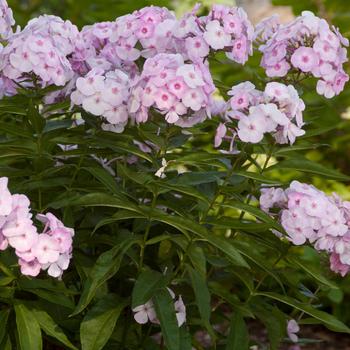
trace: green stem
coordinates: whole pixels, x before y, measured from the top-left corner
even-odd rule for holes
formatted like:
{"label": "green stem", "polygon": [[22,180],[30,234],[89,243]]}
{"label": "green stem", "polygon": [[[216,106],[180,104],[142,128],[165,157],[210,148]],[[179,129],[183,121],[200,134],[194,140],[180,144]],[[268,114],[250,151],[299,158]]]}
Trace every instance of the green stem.
{"label": "green stem", "polygon": [[244,152],[245,146],[246,145],[244,145],[241,151],[241,152],[235,161],[224,180],[221,186],[218,186],[218,187],[214,196],[210,203],[208,208],[204,214],[200,221],[200,223],[204,223],[210,211],[213,207],[218,197],[220,196],[222,187],[224,187],[227,183],[233,174],[241,159]]}
{"label": "green stem", "polygon": [[[143,241],[140,248],[140,254],[139,271],[141,271],[143,267],[145,251],[146,243],[148,239],[149,234],[152,222],[151,218],[149,216],[147,226],[143,237]],[[153,193],[153,197],[151,205],[152,210],[155,208],[157,199],[157,193]]]}

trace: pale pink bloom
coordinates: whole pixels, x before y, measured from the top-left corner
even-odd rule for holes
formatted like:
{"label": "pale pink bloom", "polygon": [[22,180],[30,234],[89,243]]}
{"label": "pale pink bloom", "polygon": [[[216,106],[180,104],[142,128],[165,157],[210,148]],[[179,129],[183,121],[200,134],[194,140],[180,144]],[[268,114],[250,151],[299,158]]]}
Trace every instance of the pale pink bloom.
{"label": "pale pink bloom", "polygon": [[221,145],[222,141],[226,134],[227,130],[227,129],[225,125],[226,124],[220,123],[216,130],[214,146],[217,147],[219,147]]}
{"label": "pale pink bloom", "polygon": [[263,188],[261,189],[260,204],[261,208],[265,211],[267,211],[271,208],[275,206],[281,207],[285,205],[287,201],[287,197],[283,189],[279,188],[275,188],[274,187],[270,188]]}
{"label": "pale pink bloom", "polygon": [[188,86],[185,83],[182,77],[176,77],[175,79],[170,81],[167,85],[170,92],[178,98],[181,99],[186,91],[188,90]]}
{"label": "pale pink bloom", "polygon": [[232,59],[238,63],[244,64],[246,62],[247,58],[247,39],[243,36],[232,42],[232,49],[228,54],[227,52],[228,57]]}
{"label": "pale pink bloom", "polygon": [[176,100],[175,96],[171,94],[168,90],[161,88],[160,88],[156,90],[153,97],[157,107],[162,110],[167,110],[169,109],[175,104]]}
{"label": "pale pink bloom", "polygon": [[109,123],[114,124],[124,123],[127,122],[128,118],[128,113],[127,108],[124,104],[119,106],[112,106],[107,108],[104,113],[104,116]]}
{"label": "pale pink bloom", "polygon": [[284,59],[272,66],[268,66],[266,69],[266,75],[270,77],[281,77],[285,76],[288,72],[290,68],[290,64],[285,60]]}
{"label": "pale pink bloom", "polygon": [[42,266],[41,265],[37,260],[33,260],[28,262],[24,260],[20,259],[19,259],[18,263],[20,267],[21,273],[24,275],[35,277],[39,275]]}
{"label": "pale pink bloom", "polygon": [[281,100],[288,99],[290,96],[288,89],[288,87],[284,84],[276,82],[269,82],[271,83],[267,83],[265,88],[264,92],[266,95],[268,97],[272,99],[275,98],[279,100]]}
{"label": "pale pink bloom", "polygon": [[190,108],[194,111],[199,111],[203,105],[205,101],[205,97],[201,90],[199,89],[190,89],[188,90],[187,90],[182,98],[182,101],[185,106]]}
{"label": "pale pink bloom", "polygon": [[217,50],[225,48],[225,47],[230,45],[231,40],[231,36],[228,32],[227,34],[224,29],[220,24],[218,20],[213,20],[206,24],[206,30],[203,35],[204,38],[207,43],[215,50]]}
{"label": "pale pink bloom", "polygon": [[105,78],[106,77],[98,75],[93,74],[89,75],[85,78],[79,77],[76,82],[77,89],[83,94],[87,96],[90,96],[97,92],[103,90],[105,85],[104,84]]}
{"label": "pale pink bloom", "polygon": [[224,29],[226,33],[234,34],[234,35],[239,37],[241,35],[242,31],[242,22],[238,16],[235,16],[231,14],[226,14],[228,15],[223,16]]}
{"label": "pale pink bloom", "polygon": [[195,36],[197,37],[190,37],[185,40],[185,46],[188,54],[190,58],[201,58],[206,57],[209,53],[209,45],[205,42],[203,38],[199,36]]}
{"label": "pale pink bloom", "polygon": [[59,257],[60,253],[60,246],[58,242],[54,238],[47,234],[40,234],[37,242],[32,248],[32,250],[38,261],[42,264],[53,263],[57,261]]}
{"label": "pale pink bloom", "polygon": [[349,273],[350,269],[350,265],[348,264],[343,264],[340,260],[339,254],[335,253],[332,253],[330,257],[330,269],[335,272],[340,274],[343,277],[347,275]]}
{"label": "pale pink bloom", "polygon": [[287,123],[289,124],[285,125],[282,131],[283,138],[281,140],[280,138],[280,143],[288,143],[292,144],[295,142],[296,138],[304,135],[305,134],[305,130],[302,129],[293,123]]}
{"label": "pale pink bloom", "polygon": [[150,301],[146,303],[146,304],[135,307],[132,311],[134,312],[134,318],[137,323],[142,324],[146,324],[148,321],[153,322],[157,319],[156,314],[153,303]]}
{"label": "pale pink bloom", "polygon": [[265,54],[263,57],[263,61],[264,65],[268,66],[272,66],[277,64],[279,62],[286,57],[287,52],[286,47],[286,43],[282,43],[275,46],[273,46],[269,49],[265,50]]}
{"label": "pale pink bloom", "polygon": [[37,243],[38,239],[38,235],[37,231],[35,227],[31,225],[26,228],[21,234],[7,237],[10,246],[20,252],[25,252],[31,249]]}
{"label": "pale pink bloom", "polygon": [[4,177],[1,177],[0,180],[0,215],[4,216],[9,215],[12,209],[12,196],[8,189],[8,178]]}
{"label": "pale pink bloom", "polygon": [[300,330],[300,328],[297,322],[293,319],[292,319],[288,321],[287,330],[288,336],[291,340],[291,341],[295,343],[298,342],[298,338],[297,334]]}
{"label": "pale pink bloom", "polygon": [[311,72],[319,63],[319,57],[315,51],[311,48],[307,47],[299,47],[293,54],[291,58],[291,62],[293,66],[300,69],[304,72]]}
{"label": "pale pink bloom", "polygon": [[183,103],[179,102],[170,108],[170,109],[168,113],[166,113],[166,117],[165,118],[167,122],[172,124],[173,123],[177,122],[180,118],[180,116],[186,114],[187,110],[186,106]]}
{"label": "pale pink bloom", "polygon": [[48,275],[55,278],[61,278],[64,270],[65,271],[68,267],[70,262],[70,254],[66,253],[64,254],[60,254],[59,258],[54,263],[48,264],[44,264],[42,267],[44,270],[47,269]]}
{"label": "pale pink bloom", "polygon": [[193,89],[197,87],[205,85],[205,83],[203,79],[199,73],[195,70],[195,66],[192,64],[186,64],[179,67],[176,72],[176,76],[182,77],[187,85],[191,88]]}
{"label": "pale pink bloom", "polygon": [[178,299],[175,303],[174,306],[175,308],[178,325],[178,327],[181,327],[186,321],[186,308],[181,296],[180,295]]}
{"label": "pale pink bloom", "polygon": [[337,50],[332,47],[327,41],[323,41],[318,39],[314,42],[313,49],[315,52],[319,54],[320,58],[324,61],[329,61],[331,62],[336,60],[337,54]]}
{"label": "pale pink bloom", "polygon": [[89,112],[94,115],[98,116],[103,115],[108,108],[109,105],[103,100],[102,93],[99,92],[85,98],[82,103],[82,107],[88,112]]}
{"label": "pale pink bloom", "polygon": [[237,132],[240,139],[244,142],[256,143],[260,142],[263,138],[265,131],[265,118],[258,114],[254,114],[256,115],[240,118],[238,124],[238,128]]}

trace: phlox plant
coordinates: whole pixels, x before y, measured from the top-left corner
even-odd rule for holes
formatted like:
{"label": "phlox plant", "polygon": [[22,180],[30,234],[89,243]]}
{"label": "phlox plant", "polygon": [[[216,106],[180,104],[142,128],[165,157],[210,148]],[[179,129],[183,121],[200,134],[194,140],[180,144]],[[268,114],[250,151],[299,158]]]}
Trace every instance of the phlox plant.
{"label": "phlox plant", "polygon": [[[298,334],[305,324],[320,324],[335,332],[350,333],[350,329],[333,315],[326,298],[350,272],[350,203],[335,193],[326,193],[312,185],[310,174],[331,180],[348,181],[348,176],[304,157],[305,152],[318,146],[315,137],[323,132],[312,124],[310,107],[304,98],[305,86],[325,105],[342,92],[349,78],[345,70],[348,41],[334,25],[306,10],[289,23],[281,24],[276,16],[264,20],[254,27],[243,9],[214,4],[207,12],[198,5],[178,19],[168,8],[149,6],[107,22],[100,22],[79,28],[70,21],[51,15],[42,15],[29,21],[23,28],[17,26],[12,11],[4,0],[0,1],[0,224],[0,349],[36,350],[45,349],[120,350],[147,349],[192,350],[211,349],[244,350],[252,348],[277,350],[282,342],[297,346],[313,340],[300,338]],[[261,344],[249,327],[257,322],[267,330],[268,344]],[[304,175],[286,182],[282,174],[294,168]],[[258,60],[261,66],[243,80],[236,70],[251,69]],[[220,69],[230,70],[231,86],[220,74]]]}

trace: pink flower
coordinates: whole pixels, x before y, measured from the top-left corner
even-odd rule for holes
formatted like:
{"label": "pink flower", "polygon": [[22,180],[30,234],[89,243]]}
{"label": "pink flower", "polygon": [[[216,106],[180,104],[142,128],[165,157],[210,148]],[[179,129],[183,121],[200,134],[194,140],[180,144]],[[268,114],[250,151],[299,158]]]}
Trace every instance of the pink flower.
{"label": "pink flower", "polygon": [[306,47],[299,47],[293,54],[291,58],[291,62],[293,66],[300,69],[304,72],[311,72],[319,63],[319,58],[318,56],[312,48]]}
{"label": "pink flower", "polygon": [[215,50],[223,49],[224,48],[230,44],[231,38],[230,34],[225,32],[224,28],[221,26],[218,20],[213,20],[206,24],[206,30],[203,36],[206,42]]}
{"label": "pink flower", "polygon": [[188,86],[189,87],[193,89],[199,86],[204,86],[205,84],[203,79],[199,73],[195,70],[195,66],[191,64],[185,64],[178,68],[176,72],[176,75],[183,78],[185,82]]}
{"label": "pink flower", "polygon": [[238,16],[235,16],[231,14],[226,14],[228,15],[223,16],[223,20],[225,32],[232,34],[239,37],[241,34],[243,29],[242,26],[242,22]]}
{"label": "pink flower", "polygon": [[244,142],[256,143],[260,142],[263,138],[265,130],[265,121],[264,117],[258,114],[253,114],[255,115],[245,117],[245,116],[240,119],[238,123],[238,130],[237,132],[240,139]]}
{"label": "pink flower", "polygon": [[162,110],[167,110],[171,108],[174,104],[176,100],[174,96],[169,92],[165,89],[157,89],[157,90],[154,95],[154,100],[158,108]]}
{"label": "pink flower", "polygon": [[182,98],[182,103],[183,101],[184,106],[191,108],[194,111],[199,111],[203,105],[205,101],[205,97],[201,90],[199,89],[188,89]]}
{"label": "pink flower", "polygon": [[8,189],[8,178],[4,177],[0,177],[0,215],[4,216],[9,215],[12,209],[12,196]]}
{"label": "pink flower", "polygon": [[19,262],[21,273],[24,275],[35,277],[38,276],[41,270],[41,264],[36,260],[30,261],[28,262],[24,260],[20,259],[19,258],[18,264]]}
{"label": "pink flower", "polygon": [[190,37],[185,40],[185,46],[188,54],[191,59],[202,58],[208,56],[209,52],[209,45],[205,42],[203,38],[199,36],[195,36],[197,37]]}
{"label": "pink flower", "polygon": [[48,275],[55,278],[61,278],[64,271],[68,268],[70,261],[71,256],[67,253],[63,253],[65,254],[60,254],[60,255],[57,260],[53,263],[46,264],[42,266],[43,270],[47,269]]}
{"label": "pink flower", "polygon": [[270,77],[281,77],[285,76],[288,72],[290,68],[290,65],[286,60],[282,60],[272,66],[268,66],[266,69],[266,75]]}
{"label": "pink flower", "polygon": [[60,253],[60,246],[56,239],[47,234],[40,234],[38,238],[38,242],[32,248],[33,253],[36,257],[40,264],[54,263],[58,260]]}
{"label": "pink flower", "polygon": [[153,322],[156,320],[156,313],[152,302],[150,301],[146,303],[146,304],[135,307],[132,311],[134,312],[134,318],[137,323],[142,324],[146,324],[148,321]]}
{"label": "pink flower", "polygon": [[216,148],[220,146],[224,137],[225,137],[227,130],[227,129],[225,125],[226,124],[220,123],[216,130],[215,140],[214,145]]}
{"label": "pink flower", "polygon": [[343,264],[340,260],[340,255],[336,253],[332,253],[330,257],[330,269],[335,272],[341,274],[342,277],[346,276],[349,273],[350,269],[350,265],[348,264]]}
{"label": "pink flower", "polygon": [[293,319],[292,319],[288,321],[287,330],[288,336],[291,340],[291,341],[295,343],[298,342],[298,338],[297,334],[300,330],[300,328],[297,322]]}
{"label": "pink flower", "polygon": [[318,39],[314,42],[313,49],[315,52],[319,54],[320,58],[324,61],[329,61],[331,62],[336,60],[337,54],[337,50],[332,47],[327,41],[323,41]]}

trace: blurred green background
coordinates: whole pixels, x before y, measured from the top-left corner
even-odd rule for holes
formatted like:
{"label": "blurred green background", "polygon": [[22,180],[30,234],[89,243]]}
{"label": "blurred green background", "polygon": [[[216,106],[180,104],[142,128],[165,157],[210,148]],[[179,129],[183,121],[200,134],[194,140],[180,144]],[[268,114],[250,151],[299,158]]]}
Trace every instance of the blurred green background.
{"label": "blurred green background", "polygon": [[[345,91],[339,96],[331,100],[318,96],[315,91],[315,83],[314,79],[308,79],[299,90],[307,106],[305,114],[307,136],[314,134],[312,141],[315,146],[313,150],[294,152],[304,152],[307,158],[331,168],[337,169],[350,176],[350,83],[346,86]],[[107,21],[131,12],[136,9],[151,5],[165,6],[175,11],[178,16],[192,8],[196,2],[195,0],[71,0],[9,0],[9,5],[13,10],[17,23],[22,26],[31,18],[43,14],[52,14],[60,16],[65,19],[69,19],[79,27],[100,21]],[[249,16],[254,22],[275,12],[280,13],[283,21],[288,20],[299,14],[302,10],[310,10],[337,26],[345,36],[350,37],[350,0],[275,0],[271,3],[267,0],[237,0],[237,4],[247,9]],[[267,80],[263,70],[259,68],[260,55],[257,50],[244,67],[238,65],[224,58],[210,63],[216,81],[220,81],[224,89],[246,80],[251,80],[261,89]],[[313,183],[318,187],[328,192],[337,191],[343,198],[350,199],[350,189],[349,184],[335,181],[324,180],[320,177],[302,174],[290,168],[290,170],[272,174],[281,180],[288,181],[295,179]],[[350,299],[345,297],[350,295],[350,282],[349,278],[339,279],[343,289],[334,291],[325,297],[324,303],[338,317],[346,322],[350,322],[350,313],[343,313],[350,305]],[[203,14],[212,3],[224,3],[228,5],[235,5],[233,0],[204,0],[202,10]],[[304,141],[301,137],[296,145],[302,147]],[[312,263],[314,253],[310,252],[310,263]],[[349,64],[346,62],[345,69],[349,73]]]}

